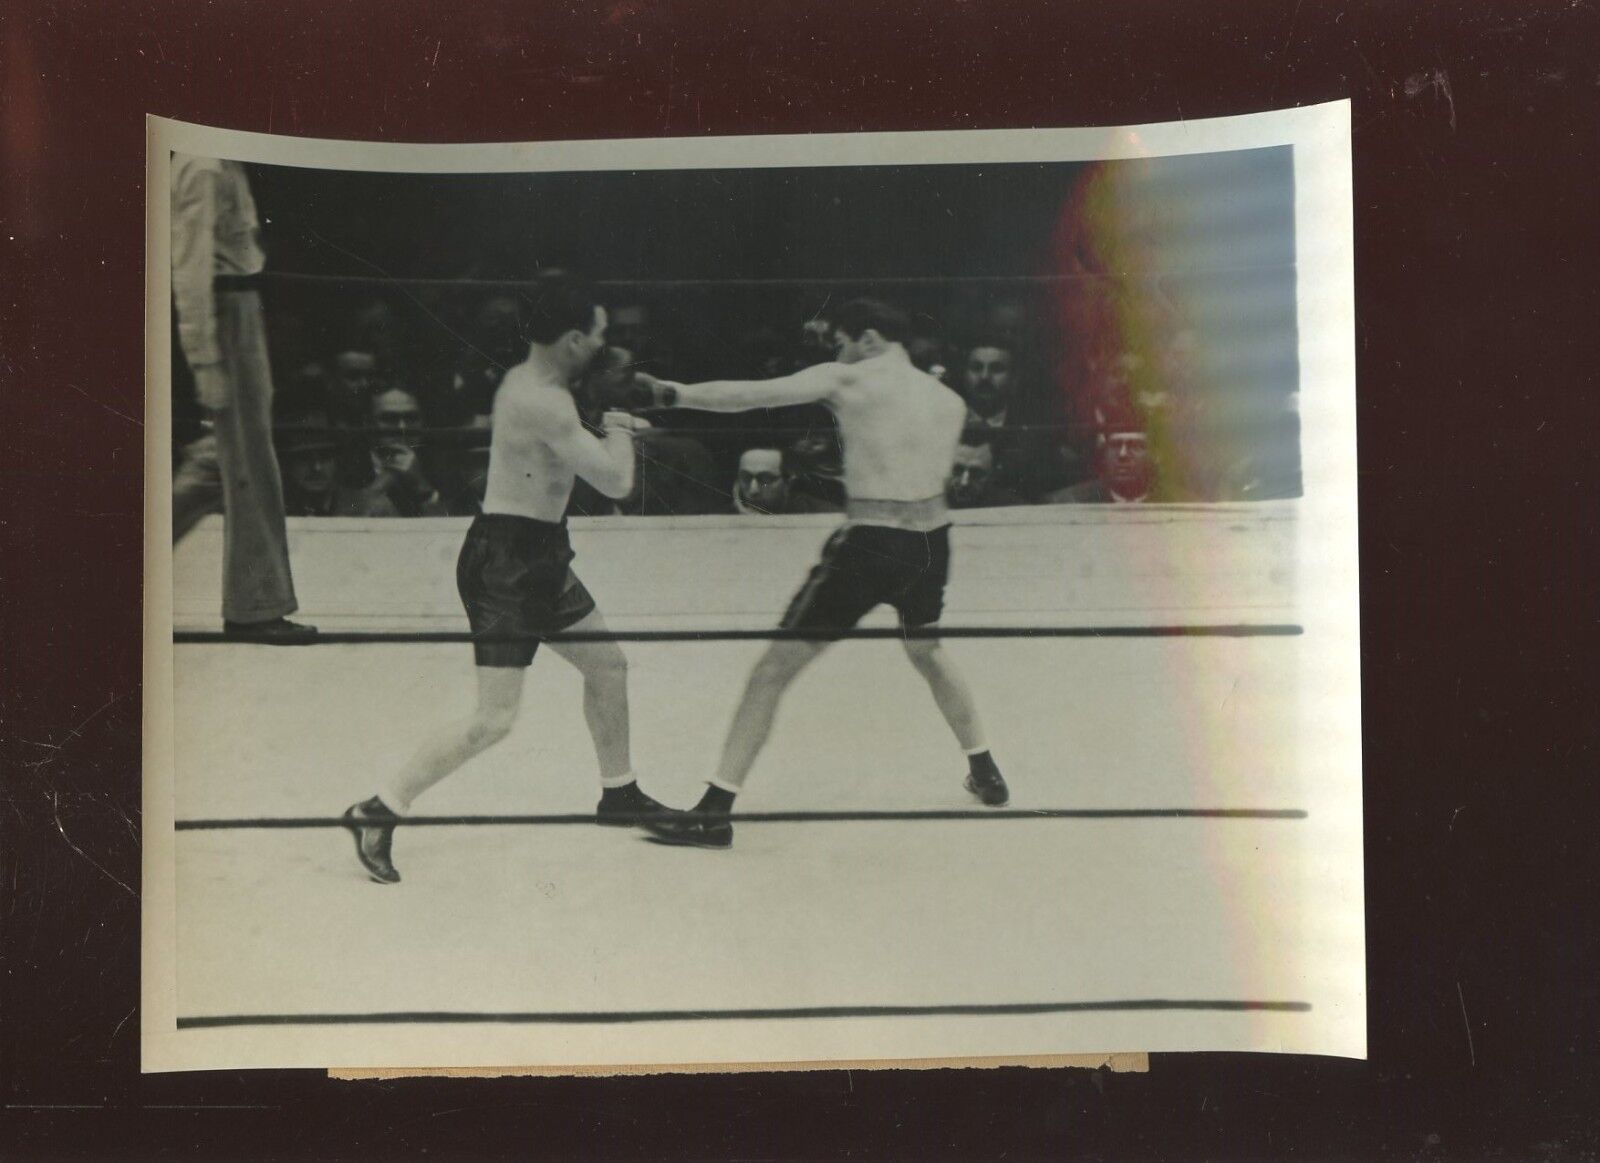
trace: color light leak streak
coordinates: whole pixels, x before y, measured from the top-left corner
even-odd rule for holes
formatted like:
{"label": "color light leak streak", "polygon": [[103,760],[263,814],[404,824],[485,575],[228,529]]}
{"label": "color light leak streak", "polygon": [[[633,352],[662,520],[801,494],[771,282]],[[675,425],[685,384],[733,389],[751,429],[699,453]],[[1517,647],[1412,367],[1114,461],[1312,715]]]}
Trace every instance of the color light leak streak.
{"label": "color light leak streak", "polygon": [[[1146,433],[1155,469],[1150,501],[1246,501],[1299,495],[1298,421],[1293,412],[1297,381],[1292,218],[1292,164],[1285,151],[1270,159],[1246,154],[1105,161],[1086,166],[1063,202],[1054,239],[1054,272],[1072,277],[1055,284],[1054,316],[1065,346],[1056,378],[1064,412],[1093,442],[1097,469],[1109,436],[1121,430]],[[1198,800],[1267,806],[1275,788],[1293,787],[1294,747],[1277,742],[1296,722],[1294,691],[1279,689],[1267,703],[1284,711],[1277,725],[1241,718],[1239,705],[1260,702],[1271,675],[1293,676],[1288,645],[1174,643],[1162,649],[1163,674],[1181,723],[1185,773]],[[1300,869],[1264,865],[1240,831],[1221,827],[1208,832],[1206,869],[1198,869],[1227,900],[1239,988],[1271,991],[1297,976],[1283,958],[1301,943],[1269,919],[1282,916],[1275,895]],[[1126,562],[1129,572],[1171,590],[1157,599],[1174,610],[1197,607],[1196,578],[1262,568],[1259,556],[1245,556],[1243,534],[1236,560],[1225,544],[1222,561],[1208,560],[1203,571],[1179,558],[1169,537],[1137,538],[1142,559]],[[1234,681],[1258,684],[1255,691],[1228,697]]]}
{"label": "color light leak streak", "polygon": [[1299,495],[1298,425],[1294,415],[1295,345],[1291,171],[1284,161],[1244,154],[1106,161],[1086,166],[1063,202],[1054,238],[1053,271],[1071,277],[1057,285],[1053,313],[1067,345],[1056,377],[1065,413],[1099,443],[1114,428],[1146,432],[1159,474],[1152,500],[1203,501],[1250,500]]}

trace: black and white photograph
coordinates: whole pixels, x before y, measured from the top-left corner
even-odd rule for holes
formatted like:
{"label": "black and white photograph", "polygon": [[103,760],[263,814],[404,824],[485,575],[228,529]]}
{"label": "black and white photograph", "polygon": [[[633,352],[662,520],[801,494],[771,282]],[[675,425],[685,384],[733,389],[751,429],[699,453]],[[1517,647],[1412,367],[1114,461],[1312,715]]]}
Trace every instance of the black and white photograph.
{"label": "black and white photograph", "polygon": [[1349,104],[1340,102],[1234,118],[1130,127],[428,146],[279,138],[150,119],[143,1064],[149,1071],[258,1067],[567,1067],[950,1061],[1181,1050],[1366,1053]]}

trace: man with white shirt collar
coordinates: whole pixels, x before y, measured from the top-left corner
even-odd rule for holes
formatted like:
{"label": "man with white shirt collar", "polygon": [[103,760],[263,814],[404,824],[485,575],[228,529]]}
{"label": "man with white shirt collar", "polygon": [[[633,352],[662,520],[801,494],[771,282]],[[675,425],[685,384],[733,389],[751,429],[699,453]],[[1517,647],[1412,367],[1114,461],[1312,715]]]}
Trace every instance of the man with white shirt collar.
{"label": "man with white shirt collar", "polygon": [[969,349],[960,376],[961,392],[969,408],[969,422],[1000,430],[1006,426],[1013,397],[1016,373],[1014,353],[1010,346],[997,340],[984,339]]}

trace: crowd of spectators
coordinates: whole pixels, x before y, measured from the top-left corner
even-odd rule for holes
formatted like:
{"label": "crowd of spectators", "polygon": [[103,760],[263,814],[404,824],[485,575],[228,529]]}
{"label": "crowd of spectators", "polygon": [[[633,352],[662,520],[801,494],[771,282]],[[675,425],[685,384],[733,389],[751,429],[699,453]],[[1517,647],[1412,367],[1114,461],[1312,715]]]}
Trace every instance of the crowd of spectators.
{"label": "crowd of spectators", "polygon": [[[1289,392],[1261,415],[1223,414],[1188,383],[1194,337],[1180,333],[1157,352],[1117,349],[1097,358],[1079,358],[1074,382],[1063,384],[1063,343],[1023,300],[1002,300],[966,314],[964,326],[939,327],[931,310],[913,311],[919,329],[905,344],[914,362],[962,395],[970,411],[946,490],[952,508],[1046,504],[1240,500],[1298,495],[1298,429]],[[506,369],[524,357],[517,294],[488,292],[468,304],[359,298],[351,304],[269,301],[267,324],[273,347],[277,440],[288,515],[384,517],[472,514],[484,495],[493,397]],[[812,406],[735,416],[667,412],[637,441],[639,464],[633,495],[615,502],[578,482],[569,511],[574,515],[786,514],[842,510],[841,455],[836,431],[826,408]],[[581,412],[589,419],[624,399],[635,367],[669,379],[768,378],[832,358],[827,315],[794,310],[787,325],[762,322],[725,337],[715,333],[703,302],[675,307],[663,298],[615,298],[610,306],[609,345],[576,392]]]}

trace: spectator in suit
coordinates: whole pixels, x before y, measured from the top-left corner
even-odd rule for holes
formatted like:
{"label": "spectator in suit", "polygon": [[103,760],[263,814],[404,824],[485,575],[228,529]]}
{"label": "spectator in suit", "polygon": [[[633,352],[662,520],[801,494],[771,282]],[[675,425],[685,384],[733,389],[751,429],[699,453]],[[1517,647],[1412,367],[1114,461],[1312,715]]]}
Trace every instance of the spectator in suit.
{"label": "spectator in suit", "polygon": [[[414,395],[402,389],[391,388],[375,394],[371,406],[371,439],[370,452],[372,479],[368,487],[386,498],[397,516],[446,516],[448,509],[421,452],[421,431],[425,427],[419,402]],[[374,512],[374,516],[390,514]]]}
{"label": "spectator in suit", "polygon": [[968,404],[968,429],[987,432],[994,463],[995,486],[1019,496],[1029,503],[1070,480],[1071,457],[1065,455],[1053,425],[1048,423],[1045,402],[1021,390],[1018,374],[1017,353],[1010,340],[991,336],[968,348],[955,385]]}
{"label": "spectator in suit", "polygon": [[[447,510],[435,491],[412,467],[412,479],[392,467],[378,467],[377,455],[368,453],[369,472],[365,479],[352,481],[341,475],[342,454],[353,438],[329,425],[326,411],[313,409],[288,413],[282,418],[278,451],[285,488],[286,512],[291,517],[344,517],[385,518],[420,515],[443,515]],[[378,435],[377,442],[396,441],[394,436]],[[417,495],[426,487],[431,494],[419,500]],[[391,401],[390,407],[403,408],[401,401]]]}
{"label": "spectator in suit", "polygon": [[284,485],[286,514],[292,517],[340,515],[338,474],[340,441],[329,425],[325,412],[305,411],[284,414],[277,441],[277,448]]}
{"label": "spectator in suit", "polygon": [[1019,495],[1003,486],[996,477],[994,452],[990,433],[985,428],[967,430],[958,446],[946,489],[947,500],[952,508],[961,509],[1020,505],[1026,503]]}
{"label": "spectator in suit", "polygon": [[1011,417],[1015,387],[1015,353],[1008,344],[996,339],[984,339],[968,349],[961,367],[959,389],[968,406],[970,423],[1002,431]]}
{"label": "spectator in suit", "polygon": [[748,449],[740,456],[733,494],[733,511],[745,514],[774,515],[838,511],[824,500],[793,488],[790,467],[781,449],[766,447]]}
{"label": "spectator in suit", "polygon": [[1095,476],[1090,480],[1053,493],[1045,499],[1046,503],[1108,503],[1119,504],[1142,503],[1153,499],[1158,485],[1158,472],[1147,432],[1135,422],[1128,421],[1110,425],[1098,441],[1095,458]]}

